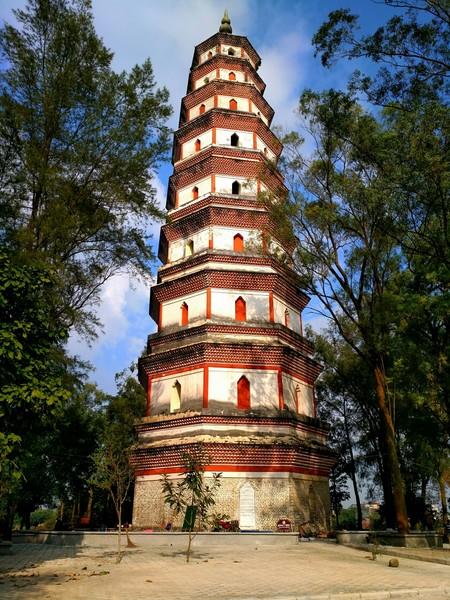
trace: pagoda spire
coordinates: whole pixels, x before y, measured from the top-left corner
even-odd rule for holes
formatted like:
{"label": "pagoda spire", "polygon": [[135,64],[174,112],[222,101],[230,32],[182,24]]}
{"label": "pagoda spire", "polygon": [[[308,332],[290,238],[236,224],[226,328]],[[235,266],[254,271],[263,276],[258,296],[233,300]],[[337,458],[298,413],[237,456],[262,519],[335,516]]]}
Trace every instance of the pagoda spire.
{"label": "pagoda spire", "polygon": [[224,13],[219,30],[219,33],[227,33],[231,34],[232,32],[231,21],[227,10],[225,9]]}

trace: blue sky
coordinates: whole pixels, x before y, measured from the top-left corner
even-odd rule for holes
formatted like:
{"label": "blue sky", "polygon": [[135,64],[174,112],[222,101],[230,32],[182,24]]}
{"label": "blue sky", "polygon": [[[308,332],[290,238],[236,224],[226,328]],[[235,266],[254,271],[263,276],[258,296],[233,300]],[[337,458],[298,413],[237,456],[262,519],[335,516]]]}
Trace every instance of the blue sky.
{"label": "blue sky", "polygon": [[[210,36],[218,30],[224,8],[228,9],[232,21],[233,33],[247,36],[262,58],[262,65],[259,72],[267,85],[265,96],[276,112],[273,123],[287,129],[296,128],[295,108],[302,89],[344,88],[351,72],[357,67],[356,63],[341,62],[331,70],[324,69],[314,54],[310,39],[332,9],[347,8],[360,15],[362,28],[371,31],[393,14],[393,10],[371,0],[205,0],[92,0],[96,30],[115,55],[113,65],[116,70],[128,69],[150,56],[158,85],[165,85],[169,90],[174,113],[169,125],[176,129],[181,99],[185,92],[194,46]],[[156,329],[148,314],[148,303],[151,274],[146,281],[133,280],[125,274],[113,278],[103,288],[98,314],[103,324],[103,331],[91,345],[73,335],[69,345],[70,350],[93,364],[92,380],[107,392],[115,392],[114,374],[135,361],[145,345],[147,335]],[[164,205],[167,180],[171,170],[170,165],[164,165],[154,178],[160,204]],[[11,9],[24,7],[25,1],[3,0],[0,4],[0,21],[12,20]],[[318,328],[324,321],[311,311],[306,311],[306,318]],[[154,224],[151,229],[157,246],[160,224]]]}

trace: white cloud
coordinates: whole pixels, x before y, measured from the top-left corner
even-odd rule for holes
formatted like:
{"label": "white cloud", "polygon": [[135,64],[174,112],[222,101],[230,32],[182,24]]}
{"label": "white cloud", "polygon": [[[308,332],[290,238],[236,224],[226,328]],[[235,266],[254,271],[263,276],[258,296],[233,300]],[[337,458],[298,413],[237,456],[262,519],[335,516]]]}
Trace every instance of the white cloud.
{"label": "white cloud", "polygon": [[267,85],[266,98],[275,110],[275,122],[287,127],[292,126],[295,118],[294,112],[297,107],[301,90],[304,84],[305,70],[303,65],[305,56],[309,50],[309,46],[304,36],[298,32],[288,32],[275,38],[274,45],[261,48],[262,63],[260,73]]}
{"label": "white cloud", "polygon": [[[174,114],[170,123],[173,128],[177,126],[181,99],[186,93],[187,80],[195,46],[218,31],[224,7],[220,0],[167,0],[163,2],[150,2],[146,0],[135,0],[131,3],[120,0],[94,0],[93,6],[96,28],[107,46],[113,49],[115,54],[114,65],[117,70],[128,69],[136,63],[142,63],[147,57],[151,58],[156,80],[159,86],[165,85],[170,91],[170,101],[174,108]],[[227,0],[227,6],[234,22],[239,23],[239,29],[243,32],[250,17],[250,0]]]}

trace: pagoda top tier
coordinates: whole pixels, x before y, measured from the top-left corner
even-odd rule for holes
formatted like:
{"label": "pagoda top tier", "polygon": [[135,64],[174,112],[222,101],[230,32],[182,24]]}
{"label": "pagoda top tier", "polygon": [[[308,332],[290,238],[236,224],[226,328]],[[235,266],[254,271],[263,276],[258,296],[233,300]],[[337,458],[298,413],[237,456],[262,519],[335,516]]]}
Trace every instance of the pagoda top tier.
{"label": "pagoda top tier", "polygon": [[261,63],[261,59],[259,55],[246,37],[232,34],[231,22],[226,11],[225,12],[220,27],[219,32],[215,34],[195,47],[191,69],[197,67],[202,61],[202,56],[213,48],[221,47],[234,48],[242,48],[247,54],[255,69],[258,69]]}

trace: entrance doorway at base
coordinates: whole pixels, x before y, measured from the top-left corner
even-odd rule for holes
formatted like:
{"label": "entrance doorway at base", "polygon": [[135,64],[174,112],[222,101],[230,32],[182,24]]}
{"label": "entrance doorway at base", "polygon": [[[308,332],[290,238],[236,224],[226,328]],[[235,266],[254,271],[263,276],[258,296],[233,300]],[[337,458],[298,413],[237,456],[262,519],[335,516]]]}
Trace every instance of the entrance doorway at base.
{"label": "entrance doorway at base", "polygon": [[240,488],[240,497],[239,526],[240,530],[251,530],[256,528],[255,507],[255,492],[253,486],[247,482]]}

